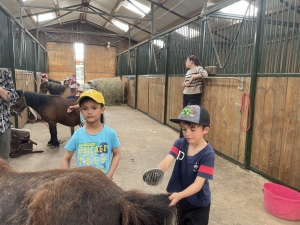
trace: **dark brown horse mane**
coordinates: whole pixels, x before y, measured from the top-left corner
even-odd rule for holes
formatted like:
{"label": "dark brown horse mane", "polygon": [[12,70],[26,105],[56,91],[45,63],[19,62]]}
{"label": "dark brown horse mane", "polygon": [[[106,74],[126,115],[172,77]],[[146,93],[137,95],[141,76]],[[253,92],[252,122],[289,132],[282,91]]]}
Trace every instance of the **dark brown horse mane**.
{"label": "dark brown horse mane", "polygon": [[60,81],[52,79],[49,78],[48,81],[49,82],[57,83],[58,84],[62,84]]}
{"label": "dark brown horse mane", "polygon": [[47,86],[47,88],[50,94],[55,95],[60,95],[65,92],[65,91],[67,87],[67,86],[64,85],[51,82],[42,82],[40,86],[40,89],[42,89],[42,87]]}
{"label": "dark brown horse mane", "polygon": [[33,107],[31,108],[36,108],[40,106],[49,104],[50,98],[51,96],[49,95],[36,93],[34,92],[29,92],[25,91],[24,94],[24,95],[26,99],[27,105],[31,105]]}

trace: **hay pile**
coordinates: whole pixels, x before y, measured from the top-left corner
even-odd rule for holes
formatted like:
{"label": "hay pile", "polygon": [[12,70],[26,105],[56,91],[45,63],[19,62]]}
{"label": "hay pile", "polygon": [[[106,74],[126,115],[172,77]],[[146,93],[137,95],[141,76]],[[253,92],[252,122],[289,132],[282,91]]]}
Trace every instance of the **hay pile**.
{"label": "hay pile", "polygon": [[122,82],[120,78],[118,77],[114,77],[116,78],[100,78],[92,80],[98,85],[99,90],[103,95],[105,99],[105,104],[108,105],[119,105],[123,103],[123,97]]}

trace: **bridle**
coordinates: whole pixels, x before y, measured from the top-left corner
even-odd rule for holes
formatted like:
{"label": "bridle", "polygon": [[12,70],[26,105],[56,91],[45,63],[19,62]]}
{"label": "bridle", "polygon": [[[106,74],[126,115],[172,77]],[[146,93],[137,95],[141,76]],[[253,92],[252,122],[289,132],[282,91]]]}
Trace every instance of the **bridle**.
{"label": "bridle", "polygon": [[20,98],[22,99],[22,103],[24,103],[18,108],[20,109],[16,110],[15,109],[11,107],[10,109],[11,115],[16,116],[21,116],[21,112],[23,112],[23,111],[27,106],[26,100],[24,94],[22,90],[22,97],[19,96],[19,100]]}

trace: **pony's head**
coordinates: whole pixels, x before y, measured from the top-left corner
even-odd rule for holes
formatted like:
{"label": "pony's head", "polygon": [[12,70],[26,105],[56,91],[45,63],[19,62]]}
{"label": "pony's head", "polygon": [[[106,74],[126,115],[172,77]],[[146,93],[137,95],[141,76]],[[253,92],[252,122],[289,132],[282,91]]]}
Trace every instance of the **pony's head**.
{"label": "pony's head", "polygon": [[49,82],[42,82],[40,85],[40,93],[42,93],[46,94],[48,92],[52,95],[60,95],[65,92],[68,87],[64,85],[51,82],[47,81]]}
{"label": "pony's head", "polygon": [[40,85],[40,93],[44,93],[45,94],[49,91],[48,87],[48,83],[50,82],[42,82]]}
{"label": "pony's head", "polygon": [[16,104],[12,105],[10,108],[10,114],[13,116],[21,116],[21,114],[23,111],[27,106],[26,100],[24,94],[23,90],[16,90],[17,93],[19,97],[16,102]]}

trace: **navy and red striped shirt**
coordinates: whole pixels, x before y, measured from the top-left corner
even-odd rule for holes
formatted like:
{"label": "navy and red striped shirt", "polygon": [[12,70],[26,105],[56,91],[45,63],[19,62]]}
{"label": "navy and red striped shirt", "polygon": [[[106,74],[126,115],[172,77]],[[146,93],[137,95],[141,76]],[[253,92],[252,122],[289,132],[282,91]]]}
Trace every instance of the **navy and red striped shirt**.
{"label": "navy and red striped shirt", "polygon": [[194,182],[197,176],[205,178],[205,181],[201,190],[193,195],[186,198],[190,204],[201,207],[207,206],[211,201],[211,194],[208,179],[213,179],[214,170],[215,152],[209,144],[203,149],[193,156],[188,156],[188,143],[185,138],[181,138],[176,140],[169,153],[176,159],[176,161],[167,189],[168,193],[177,192],[181,192],[189,186]]}

